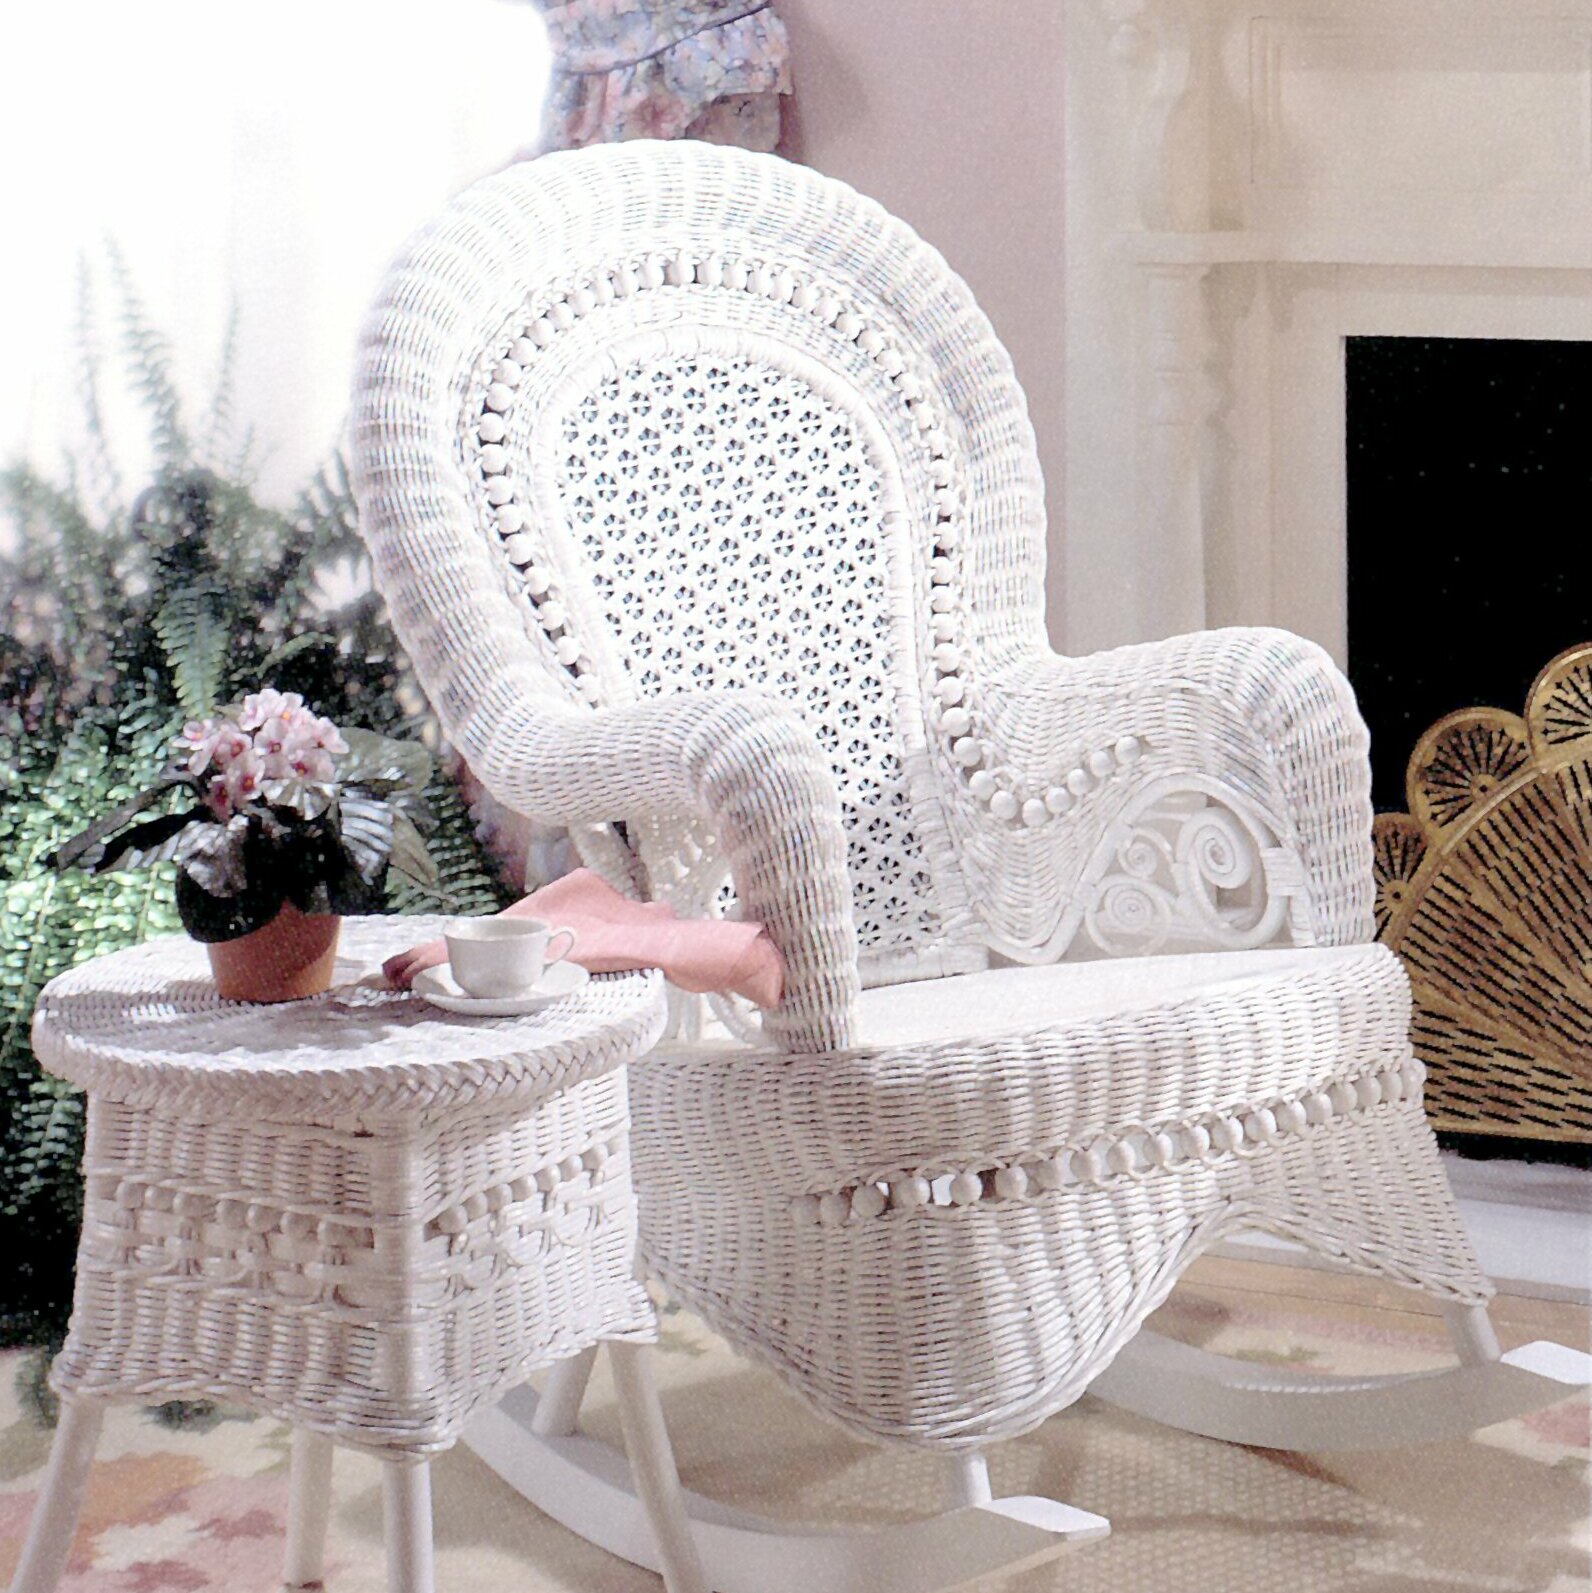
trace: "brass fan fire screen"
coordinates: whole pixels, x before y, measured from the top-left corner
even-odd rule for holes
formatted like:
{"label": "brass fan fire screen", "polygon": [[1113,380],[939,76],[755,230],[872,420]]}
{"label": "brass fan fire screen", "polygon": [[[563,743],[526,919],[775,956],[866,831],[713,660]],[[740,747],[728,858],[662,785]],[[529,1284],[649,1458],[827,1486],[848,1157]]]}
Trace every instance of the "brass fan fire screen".
{"label": "brass fan fire screen", "polygon": [[1427,1100],[1436,1127],[1463,1132],[1592,1143],[1592,643],[1567,650],[1544,669],[1530,690],[1524,716],[1490,708],[1470,708],[1445,717],[1426,731],[1409,760],[1406,813],[1380,814],[1375,824],[1377,935],[1406,962],[1415,995],[1414,1046],[1428,1068]]}

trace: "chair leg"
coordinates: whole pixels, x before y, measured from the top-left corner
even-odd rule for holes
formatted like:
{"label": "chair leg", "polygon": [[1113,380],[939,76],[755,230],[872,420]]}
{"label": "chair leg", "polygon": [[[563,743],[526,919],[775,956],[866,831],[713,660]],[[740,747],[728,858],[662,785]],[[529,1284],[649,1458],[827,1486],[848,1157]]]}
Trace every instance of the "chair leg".
{"label": "chair leg", "polygon": [[1501,1349],[1485,1305],[1468,1306],[1450,1305],[1444,1311],[1451,1340],[1461,1363],[1467,1365],[1481,1365],[1500,1359]]}
{"label": "chair leg", "polygon": [[982,1452],[973,1451],[948,1457],[946,1461],[946,1482],[949,1506],[953,1509],[990,1503],[993,1497],[986,1459]]}
{"label": "chair leg", "polygon": [[546,1387],[538,1401],[531,1431],[542,1437],[569,1437],[576,1431],[579,1412],[595,1362],[597,1348],[593,1346],[559,1363],[551,1369]]}
{"label": "chair leg", "polygon": [[311,1589],[323,1586],[325,1549],[332,1498],[331,1490],[333,1447],[331,1439],[302,1427],[293,1429],[284,1571],[284,1585],[290,1589]]}
{"label": "chair leg", "polygon": [[54,1593],[65,1566],[72,1543],[103,1418],[101,1401],[63,1398],[43,1488],[36,1505],[21,1558],[11,1584],[11,1593]]}
{"label": "chair leg", "polygon": [[425,1463],[388,1461],[383,1465],[384,1529],[389,1593],[434,1593],[434,1563],[429,1465]]}
{"label": "chair leg", "polygon": [[666,1593],[709,1593],[709,1587],[692,1534],[672,1449],[648,1363],[646,1346],[612,1342],[607,1349],[615,1382],[622,1429],[633,1479],[656,1541]]}

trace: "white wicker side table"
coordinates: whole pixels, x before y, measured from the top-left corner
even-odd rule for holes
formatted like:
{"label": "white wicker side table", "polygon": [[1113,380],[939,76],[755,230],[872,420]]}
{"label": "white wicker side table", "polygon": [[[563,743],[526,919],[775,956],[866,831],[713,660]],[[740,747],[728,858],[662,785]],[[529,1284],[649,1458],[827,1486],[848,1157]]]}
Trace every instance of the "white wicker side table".
{"label": "white wicker side table", "polygon": [[467,1417],[539,1368],[609,1340],[632,1454],[673,1589],[699,1585],[671,1459],[638,1345],[655,1337],[654,1313],[634,1271],[635,1207],[630,1181],[625,1066],[652,1046],[665,1022],[664,984],[652,972],[602,978],[534,1017],[478,1019],[450,1015],[380,982],[382,958],[439,932],[441,920],[368,918],[345,923],[335,985],[325,996],[273,1007],[223,1002],[214,992],[203,948],[184,939],[158,941],[86,963],[47,985],[35,1010],[34,1045],[45,1066],[88,1091],[84,1219],[70,1329],[51,1376],[63,1405],[45,1487],[12,1593],[50,1593],[64,1570],[106,1400],[217,1396],[241,1402],[294,1424],[285,1581],[301,1588],[321,1581],[334,1443],[369,1449],[384,1459],[385,1538],[392,1593],[429,1593],[433,1585],[428,1457],[452,1444]]}

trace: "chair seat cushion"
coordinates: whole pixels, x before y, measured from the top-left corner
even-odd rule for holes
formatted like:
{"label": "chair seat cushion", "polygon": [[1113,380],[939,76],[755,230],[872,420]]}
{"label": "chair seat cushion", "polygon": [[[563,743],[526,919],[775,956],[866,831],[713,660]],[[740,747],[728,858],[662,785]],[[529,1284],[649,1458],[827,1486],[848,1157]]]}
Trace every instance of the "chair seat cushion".
{"label": "chair seat cushion", "polygon": [[1296,989],[1301,981],[1340,979],[1357,966],[1365,977],[1402,979],[1397,959],[1380,947],[1358,945],[1322,948],[1283,948],[1069,962],[1037,966],[1009,966],[975,973],[878,987],[862,992],[855,1024],[856,1044],[867,1047],[908,1046],[964,1039],[983,1041],[998,1036],[1233,994],[1236,986],[1268,983]]}

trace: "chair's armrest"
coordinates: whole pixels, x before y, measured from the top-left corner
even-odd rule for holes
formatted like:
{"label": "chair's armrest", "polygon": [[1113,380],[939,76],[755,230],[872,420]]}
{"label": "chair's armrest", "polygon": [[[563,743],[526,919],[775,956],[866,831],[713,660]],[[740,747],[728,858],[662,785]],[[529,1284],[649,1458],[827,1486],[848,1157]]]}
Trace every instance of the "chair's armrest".
{"label": "chair's armrest", "polygon": [[[1048,855],[1061,872],[1052,887],[1067,895],[1110,825],[1147,792],[1186,785],[1232,802],[1260,819],[1297,862],[1310,936],[1318,944],[1355,943],[1373,937],[1369,738],[1348,682],[1320,646],[1276,629],[1226,629],[1193,634],[1074,659],[1042,655],[1015,663],[991,684],[986,764],[1014,770],[1038,792],[1093,756],[1108,764],[1111,750],[1124,743],[1133,749],[1132,766],[1114,766],[1109,778],[1085,782],[1056,826]],[[1020,824],[1007,827],[1013,854],[1037,844],[1048,825],[1025,838]],[[992,851],[975,875],[999,869]]]}
{"label": "chair's armrest", "polygon": [[459,332],[447,316],[403,304],[377,310],[367,330],[353,428],[354,478],[376,578],[396,630],[449,737],[493,796],[527,816],[572,826],[681,813],[706,820],[726,857],[748,916],[765,924],[786,961],[785,999],[763,1022],[772,1041],[793,1052],[847,1044],[858,982],[855,934],[838,793],[816,738],[791,708],[750,694],[685,695],[596,712],[561,695],[527,635],[526,596],[501,556],[474,525],[467,481],[448,451],[450,397],[437,383],[412,376],[439,367],[435,343]]}
{"label": "chair's armrest", "polygon": [[528,695],[481,705],[451,731],[482,782],[507,805],[540,819],[569,825],[653,816],[689,815],[707,821],[729,864],[747,916],[766,925],[786,964],[784,1000],[764,1021],[769,1037],[790,1051],[818,1051],[845,1044],[858,985],[856,949],[844,836],[834,779],[815,737],[792,708],[755,694],[727,693],[676,696],[594,713]]}

